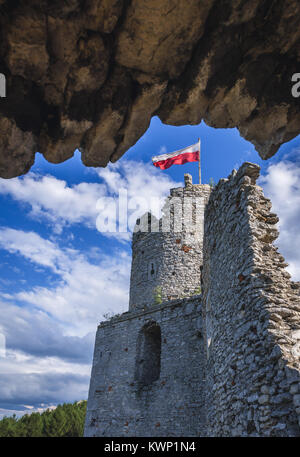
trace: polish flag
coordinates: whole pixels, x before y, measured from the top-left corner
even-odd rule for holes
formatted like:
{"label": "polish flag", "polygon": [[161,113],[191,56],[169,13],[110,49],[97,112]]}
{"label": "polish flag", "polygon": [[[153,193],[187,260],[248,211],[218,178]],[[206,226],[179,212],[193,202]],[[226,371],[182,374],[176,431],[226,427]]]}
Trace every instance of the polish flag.
{"label": "polish flag", "polygon": [[171,165],[176,164],[180,165],[188,162],[192,162],[199,161],[200,153],[200,144],[199,142],[186,148],[170,153],[160,155],[152,158],[153,165],[163,170],[168,169]]}

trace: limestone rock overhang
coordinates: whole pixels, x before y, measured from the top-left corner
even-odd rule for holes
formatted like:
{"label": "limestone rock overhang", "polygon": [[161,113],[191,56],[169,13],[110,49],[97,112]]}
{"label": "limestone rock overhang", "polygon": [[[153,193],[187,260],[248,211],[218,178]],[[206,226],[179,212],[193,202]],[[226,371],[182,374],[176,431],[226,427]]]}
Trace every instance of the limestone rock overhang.
{"label": "limestone rock overhang", "polygon": [[152,116],[157,115],[164,123],[173,125],[196,124],[203,120],[210,126],[220,128],[237,127],[242,136],[253,143],[263,159],[273,156],[280,145],[296,136],[300,130],[299,98],[293,97],[291,77],[300,69],[300,3],[296,0],[205,0],[176,0],[66,0],[0,0],[1,45],[0,50],[0,72],[6,77],[6,97],[0,99],[0,177],[10,178],[27,172],[34,162],[35,153],[40,151],[49,162],[56,163],[63,162],[72,156],[76,148],[80,148],[83,163],[88,166],[104,166],[119,159],[146,131]]}

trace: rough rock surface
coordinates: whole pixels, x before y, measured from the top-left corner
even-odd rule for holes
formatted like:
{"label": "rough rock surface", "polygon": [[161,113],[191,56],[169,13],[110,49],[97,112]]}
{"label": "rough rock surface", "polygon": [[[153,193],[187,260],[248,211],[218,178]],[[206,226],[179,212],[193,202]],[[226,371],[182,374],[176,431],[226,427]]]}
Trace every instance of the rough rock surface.
{"label": "rough rock surface", "polygon": [[83,163],[89,166],[104,166],[110,161],[114,162],[146,132],[152,115],[158,115],[163,122],[175,125],[198,124],[203,118],[208,125],[216,127],[238,127],[241,135],[252,142],[263,158],[271,157],[281,144],[297,135],[300,130],[299,100],[291,95],[291,76],[299,70],[300,56],[300,3],[296,0],[189,0],[188,5],[184,0],[67,0],[0,0],[1,47],[0,52],[0,72],[6,76],[7,98],[0,98],[0,176],[8,178],[27,172],[33,163],[35,152],[39,151],[51,162],[58,163],[70,158],[77,147],[81,150]]}

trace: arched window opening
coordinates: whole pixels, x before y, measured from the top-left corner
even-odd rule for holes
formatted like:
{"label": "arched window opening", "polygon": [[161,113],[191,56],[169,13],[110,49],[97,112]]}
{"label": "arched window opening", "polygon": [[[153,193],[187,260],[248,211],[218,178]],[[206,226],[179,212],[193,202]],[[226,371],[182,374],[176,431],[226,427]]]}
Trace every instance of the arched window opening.
{"label": "arched window opening", "polygon": [[143,327],[139,334],[137,344],[137,350],[136,363],[135,378],[142,386],[146,386],[159,379],[160,375],[161,361],[161,330],[159,325],[154,322],[150,322]]}

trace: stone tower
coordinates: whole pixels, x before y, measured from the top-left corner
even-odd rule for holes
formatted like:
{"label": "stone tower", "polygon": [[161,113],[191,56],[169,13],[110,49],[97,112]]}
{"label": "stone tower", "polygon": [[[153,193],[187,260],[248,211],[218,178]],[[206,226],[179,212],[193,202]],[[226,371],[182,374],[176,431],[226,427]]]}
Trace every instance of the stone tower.
{"label": "stone tower", "polygon": [[211,187],[207,185],[192,185],[192,176],[185,174],[185,187],[172,189],[164,207],[162,219],[158,221],[149,214],[144,215],[138,222],[134,231],[132,243],[132,260],[129,309],[131,310],[155,302],[181,298],[201,293],[201,270],[203,259],[203,243],[204,209],[209,197]]}
{"label": "stone tower", "polygon": [[137,221],[132,243],[132,261],[129,311],[100,324],[97,331],[85,427],[85,436],[195,436],[199,433],[204,433],[204,359],[200,294],[203,241],[204,210],[212,188],[208,185],[193,185],[191,175],[185,175],[185,186],[171,190],[164,207],[162,217],[159,221],[147,214]]}

